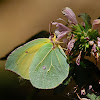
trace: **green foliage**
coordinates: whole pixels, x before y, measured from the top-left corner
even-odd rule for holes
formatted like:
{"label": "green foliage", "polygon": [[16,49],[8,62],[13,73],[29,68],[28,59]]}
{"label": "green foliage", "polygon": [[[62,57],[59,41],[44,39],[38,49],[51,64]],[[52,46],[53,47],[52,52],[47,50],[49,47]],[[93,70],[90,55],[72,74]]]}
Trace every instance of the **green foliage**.
{"label": "green foliage", "polygon": [[92,100],[100,100],[100,96],[96,96],[94,93],[90,94],[88,92],[87,97],[90,98]]}
{"label": "green foliage", "polygon": [[78,16],[82,18],[84,23],[85,23],[85,29],[86,31],[91,28],[92,24],[91,26],[91,17],[86,13],[82,13]]}
{"label": "green foliage", "polygon": [[[81,24],[78,24],[72,27],[73,30],[72,33],[73,34],[75,39],[76,39],[76,41],[72,50],[73,54],[73,58],[74,56],[77,57],[74,55],[78,55],[76,54],[80,52],[78,51],[82,51],[82,57],[84,58],[85,55],[88,56],[92,55],[90,54],[91,52],[92,47],[89,43],[89,41],[94,41],[92,42],[97,43],[97,37],[99,37],[99,34],[97,30],[90,29],[90,27],[87,28],[89,29],[84,28]],[[97,45],[96,47],[99,52],[99,49]],[[84,19],[85,21],[85,18]]]}
{"label": "green foliage", "polygon": [[87,35],[90,39],[91,40],[97,40],[97,38],[99,35],[98,31],[97,30],[93,30],[89,29],[87,33]]}
{"label": "green foliage", "polygon": [[67,85],[71,82],[72,76],[70,76],[64,83],[64,85]]}

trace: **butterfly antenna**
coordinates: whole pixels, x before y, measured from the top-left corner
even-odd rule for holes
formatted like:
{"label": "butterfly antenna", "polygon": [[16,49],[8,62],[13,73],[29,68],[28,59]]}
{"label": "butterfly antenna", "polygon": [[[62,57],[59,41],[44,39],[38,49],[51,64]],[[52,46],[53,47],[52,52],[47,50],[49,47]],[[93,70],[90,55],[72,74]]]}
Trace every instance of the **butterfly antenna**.
{"label": "butterfly antenna", "polygon": [[52,32],[52,23],[53,23],[52,21],[49,25],[49,31],[51,38],[51,40],[54,36],[54,34]]}

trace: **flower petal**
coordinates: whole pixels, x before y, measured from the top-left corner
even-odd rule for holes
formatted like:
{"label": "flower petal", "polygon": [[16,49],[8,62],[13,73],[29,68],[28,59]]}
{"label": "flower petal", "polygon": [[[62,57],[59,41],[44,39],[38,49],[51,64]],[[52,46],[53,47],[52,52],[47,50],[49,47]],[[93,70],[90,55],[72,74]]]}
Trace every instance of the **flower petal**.
{"label": "flower petal", "polygon": [[94,43],[94,41],[89,41],[89,45],[92,46]]}
{"label": "flower petal", "polygon": [[99,27],[100,23],[100,19],[95,19],[93,22],[92,27],[93,29],[97,29]]}
{"label": "flower petal", "polygon": [[76,63],[79,67],[80,63],[81,55],[82,51],[80,51],[80,53],[76,59]]}
{"label": "flower petal", "polygon": [[98,42],[97,41],[98,44],[99,49],[100,47],[100,38],[98,36],[97,38]]}
{"label": "flower petal", "polygon": [[58,27],[55,31],[55,33],[57,36],[62,34],[69,33],[67,32],[72,30],[71,29],[61,23],[55,22],[51,23],[54,25],[56,25],[56,27]]}
{"label": "flower petal", "polygon": [[65,33],[58,35],[57,40],[59,40],[63,38],[69,31],[66,31]]}
{"label": "flower petal", "polygon": [[94,52],[98,51],[96,49],[96,44],[94,44],[92,48],[92,52],[96,53]]}
{"label": "flower petal", "polygon": [[92,85],[89,85],[89,90],[91,90],[92,89]]}
{"label": "flower petal", "polygon": [[84,87],[81,91],[81,95],[85,95],[86,93]]}
{"label": "flower petal", "polygon": [[59,18],[56,20],[60,20],[66,23],[67,25],[67,21],[63,20],[65,19]]}
{"label": "flower petal", "polygon": [[69,20],[71,24],[77,24],[78,23],[76,19],[75,13],[68,7],[67,7],[63,9],[62,12],[68,19]]}
{"label": "flower petal", "polygon": [[75,40],[76,39],[72,39],[68,44],[67,48],[70,52],[74,46]]}

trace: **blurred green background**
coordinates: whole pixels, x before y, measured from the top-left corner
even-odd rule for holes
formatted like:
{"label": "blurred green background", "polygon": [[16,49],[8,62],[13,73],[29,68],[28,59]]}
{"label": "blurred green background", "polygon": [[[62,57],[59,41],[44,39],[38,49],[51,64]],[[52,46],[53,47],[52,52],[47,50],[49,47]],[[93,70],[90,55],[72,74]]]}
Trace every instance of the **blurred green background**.
{"label": "blurred green background", "polygon": [[[0,58],[4,56],[12,50],[17,46],[25,42],[25,41],[39,32],[43,30],[47,30],[48,32],[49,27],[49,23],[52,21],[56,21],[57,18],[60,18],[67,19],[62,15],[61,10],[65,7],[69,7],[74,11],[76,15],[86,12],[87,13],[92,17],[92,21],[100,16],[100,0],[0,0]],[[57,97],[53,95],[52,90],[43,90],[39,91],[31,86],[31,85],[28,81],[19,79],[19,76],[14,73],[9,71],[5,71],[5,61],[0,61],[0,100],[6,100],[5,98],[16,100],[31,100],[31,98],[34,98],[34,95],[41,96],[50,96]],[[70,90],[70,87],[67,87],[67,91]],[[98,66],[100,69],[100,65],[98,62]],[[89,59],[93,61],[95,60],[93,59]],[[63,94],[59,95],[59,96],[63,96],[61,95]],[[57,96],[59,99],[59,100],[61,99]],[[78,19],[79,21],[81,20],[79,19]],[[49,92],[44,92],[47,91]]]}

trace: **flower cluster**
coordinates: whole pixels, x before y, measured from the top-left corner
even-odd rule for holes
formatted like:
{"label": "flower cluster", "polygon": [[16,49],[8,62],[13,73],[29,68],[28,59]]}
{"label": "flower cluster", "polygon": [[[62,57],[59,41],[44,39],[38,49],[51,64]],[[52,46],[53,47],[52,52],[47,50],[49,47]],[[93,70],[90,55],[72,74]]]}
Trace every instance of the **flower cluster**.
{"label": "flower cluster", "polygon": [[[78,23],[77,19],[76,18],[75,13],[69,8],[67,7],[63,9],[62,12],[63,13],[65,17],[67,17],[68,20],[66,21],[66,25],[62,24],[63,23],[53,22],[52,25],[56,25],[57,29],[55,30],[55,34],[57,38],[56,39],[57,41],[61,41],[65,44],[67,45],[64,48],[67,50],[65,51],[67,56],[75,58],[76,56],[76,64],[79,65],[80,65],[80,60],[84,58],[84,56],[90,56],[92,54],[96,59],[97,61],[100,54],[99,52],[100,48],[100,35],[98,31],[98,28],[100,24],[100,19],[95,19],[91,25],[91,19],[89,15],[85,13],[80,14],[78,17],[80,17],[84,20],[83,21],[82,23]],[[64,20],[60,18],[58,18],[61,20]]]}

